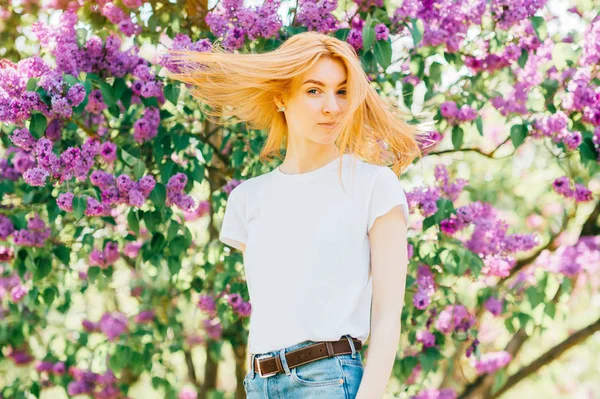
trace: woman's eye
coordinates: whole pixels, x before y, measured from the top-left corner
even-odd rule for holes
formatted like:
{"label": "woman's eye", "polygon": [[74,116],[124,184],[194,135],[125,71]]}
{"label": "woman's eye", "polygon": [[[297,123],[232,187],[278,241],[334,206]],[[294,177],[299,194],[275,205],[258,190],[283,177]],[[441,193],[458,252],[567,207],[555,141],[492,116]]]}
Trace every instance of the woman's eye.
{"label": "woman's eye", "polygon": [[[307,92],[310,93],[314,91],[316,91],[319,89],[311,89]],[[343,94],[346,94],[346,90],[341,90],[340,91],[345,93]]]}

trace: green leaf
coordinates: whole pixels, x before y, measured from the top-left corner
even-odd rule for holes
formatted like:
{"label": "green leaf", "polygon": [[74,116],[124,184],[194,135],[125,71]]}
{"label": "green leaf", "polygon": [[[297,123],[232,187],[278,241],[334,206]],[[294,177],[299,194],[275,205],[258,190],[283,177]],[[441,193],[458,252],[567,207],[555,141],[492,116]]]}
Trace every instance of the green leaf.
{"label": "green leaf", "polygon": [[476,119],[475,121],[477,129],[481,137],[482,135],[483,137],[483,125],[481,115],[479,115]]}
{"label": "green leaf", "polygon": [[39,80],[39,78],[29,78],[26,85],[26,90],[29,91],[35,91],[37,87],[37,84]]}
{"label": "green leaf", "polygon": [[510,137],[514,147],[517,148],[524,142],[526,137],[527,137],[527,130],[525,126],[523,125],[513,125],[511,128],[510,133]]}
{"label": "green leaf", "polygon": [[170,246],[171,252],[174,256],[178,256],[184,251],[187,249],[185,236],[179,235],[172,240]]}
{"label": "green leaf", "polygon": [[141,162],[139,159],[130,154],[126,151],[122,149],[121,150],[121,157],[126,164],[133,167],[135,165],[139,162]]}
{"label": "green leaf", "polygon": [[124,79],[119,77],[115,79],[113,84],[112,87],[115,98],[117,100],[121,98],[127,88],[127,86]]}
{"label": "green leaf", "polygon": [[124,92],[120,99],[122,104],[126,111],[128,110],[131,104],[131,101],[133,93],[131,89],[129,88],[127,88]]}
{"label": "green leaf", "polygon": [[191,172],[191,176],[193,180],[198,182],[201,183],[204,179],[204,175],[205,167],[199,163],[197,159],[194,159],[192,162],[194,166],[193,170]]}
{"label": "green leaf", "polygon": [[416,20],[418,19],[411,18],[411,26],[410,30],[413,40],[414,46],[417,47],[423,37],[424,27],[423,21],[420,19]]}
{"label": "green leaf", "polygon": [[454,126],[452,130],[452,141],[454,149],[460,149],[463,143],[464,133],[463,129],[462,128],[458,126]]}
{"label": "green leaf", "polygon": [[155,233],[152,238],[150,246],[153,252],[158,253],[160,253],[164,247],[166,243],[165,236],[161,233]]}
{"label": "green leaf", "polygon": [[532,16],[531,19],[532,25],[538,37],[541,41],[545,40],[547,36],[547,29],[546,22],[544,18],[540,16]]}
{"label": "green leaf", "polygon": [[36,264],[36,268],[33,275],[34,279],[34,282],[41,280],[45,277],[51,272],[52,268],[52,264],[50,259],[45,257],[38,257],[35,262]]}
{"label": "green leaf", "polygon": [[543,302],[544,298],[544,293],[539,290],[537,286],[532,286],[527,288],[525,292],[526,292],[528,298],[531,304],[531,308],[534,309],[541,303]]}
{"label": "green leaf", "polygon": [[145,212],[143,216],[143,219],[148,230],[153,233],[156,232],[158,226],[157,225],[154,218],[153,214],[150,212]]}
{"label": "green leaf", "polygon": [[401,372],[403,379],[404,379],[408,378],[411,374],[413,370],[418,364],[419,362],[417,358],[413,356],[408,356],[403,358],[402,358],[400,362]]}
{"label": "green leaf", "polygon": [[375,43],[374,52],[375,58],[378,64],[385,70],[391,65],[392,57],[392,52],[391,43],[386,40],[379,40]]}
{"label": "green leaf", "polygon": [[434,370],[437,361],[442,358],[442,357],[438,349],[430,347],[425,349],[419,356],[419,360],[422,366],[422,369],[425,374],[430,371]]}
{"label": "green leaf", "polygon": [[44,134],[47,127],[47,119],[43,114],[39,113],[34,113],[31,118],[29,128],[30,132],[35,139],[40,139]]}
{"label": "green leaf", "polygon": [[507,377],[505,369],[501,369],[496,372],[494,376],[494,382],[491,389],[491,393],[493,394],[497,392],[506,382],[507,381]]}
{"label": "green leaf", "polygon": [[159,207],[163,207],[165,206],[166,196],[166,188],[164,184],[160,183],[156,183],[154,188],[150,194],[149,197],[152,202],[157,206]]}
{"label": "green leaf", "polygon": [[164,89],[164,94],[166,99],[170,101],[172,104],[177,105],[178,98],[180,93],[180,88],[178,84],[167,84]]}
{"label": "green leaf", "polygon": [[146,171],[146,166],[142,161],[138,161],[134,166],[133,168],[134,172],[134,176],[135,180],[138,180],[143,176],[145,171]]}
{"label": "green leaf", "polygon": [[70,86],[72,86],[79,82],[79,80],[74,76],[70,74],[63,73],[63,80]]}
{"label": "green leaf", "polygon": [[49,222],[52,223],[54,222],[56,218],[60,213],[60,207],[59,209],[56,203],[56,199],[51,197],[50,199],[49,197],[46,203],[46,206],[48,214]]}
{"label": "green leaf", "polygon": [[174,220],[172,220],[169,226],[167,234],[167,241],[171,241],[176,237],[179,230],[180,225]]}
{"label": "green leaf", "polygon": [[59,245],[55,247],[54,247],[52,251],[53,253],[64,265],[69,266],[70,264],[70,249],[63,245]]}
{"label": "green leaf", "polygon": [[518,321],[519,319],[519,324],[521,329],[525,329],[527,325],[528,322],[532,320],[532,317],[526,313],[520,312],[516,314]]}
{"label": "green leaf", "polygon": [[430,65],[429,70],[429,76],[433,82],[438,83],[438,84],[441,82],[442,66],[439,62],[434,62]]}
{"label": "green leaf", "polygon": [[581,157],[586,160],[592,161],[596,161],[597,157],[597,155],[593,142],[591,138],[585,138],[579,146],[578,148],[580,152]]}
{"label": "green leaf", "polygon": [[139,223],[135,210],[131,208],[128,213],[127,217],[128,227],[137,235],[135,236],[139,235]]}
{"label": "green leaf", "polygon": [[525,66],[528,60],[529,53],[527,50],[523,49],[521,49],[521,54],[518,60],[517,59],[518,64],[521,68],[525,68]]}
{"label": "green leaf", "polygon": [[49,287],[44,290],[43,295],[42,294],[45,303],[49,306],[51,305],[56,297],[56,288],[52,287]]}
{"label": "green leaf", "polygon": [[376,36],[374,28],[371,24],[371,18],[370,14],[369,14],[365,23],[363,27],[362,33],[363,43],[363,52],[367,51],[371,48],[375,41]]}
{"label": "green leaf", "polygon": [[90,268],[89,266],[87,273],[88,279],[90,279],[90,281],[94,281],[96,278],[100,273],[100,268],[97,266],[91,266]]}
{"label": "green leaf", "polygon": [[183,226],[184,230],[184,234],[185,240],[184,247],[187,248],[191,245],[192,241],[192,237],[191,232],[187,227]]}
{"label": "green leaf", "polygon": [[74,196],[72,201],[73,207],[73,213],[76,219],[78,220],[82,218],[87,207],[87,198],[82,196]]}
{"label": "green leaf", "polygon": [[168,260],[168,267],[170,272],[172,276],[178,274],[181,268],[181,261],[176,257],[169,257]]}
{"label": "green leaf", "polygon": [[104,103],[109,107],[110,107],[115,104],[117,99],[116,98],[114,94],[112,86],[108,84],[108,83],[104,81],[100,81],[99,84],[103,99]]}
{"label": "green leaf", "polygon": [[402,92],[403,100],[407,107],[411,108],[412,104],[414,89],[414,85],[404,82],[406,83],[402,83]]}
{"label": "green leaf", "polygon": [[202,292],[204,285],[203,281],[200,277],[196,277],[192,280],[191,287],[197,292]]}
{"label": "green leaf", "polygon": [[339,29],[335,32],[334,33],[334,37],[342,41],[346,41],[349,34],[350,30],[349,28],[341,28],[343,29]]}
{"label": "green leaf", "polygon": [[172,160],[168,159],[162,167],[160,168],[161,180],[164,183],[168,182],[168,181],[171,176],[171,172],[175,165],[175,164]]}

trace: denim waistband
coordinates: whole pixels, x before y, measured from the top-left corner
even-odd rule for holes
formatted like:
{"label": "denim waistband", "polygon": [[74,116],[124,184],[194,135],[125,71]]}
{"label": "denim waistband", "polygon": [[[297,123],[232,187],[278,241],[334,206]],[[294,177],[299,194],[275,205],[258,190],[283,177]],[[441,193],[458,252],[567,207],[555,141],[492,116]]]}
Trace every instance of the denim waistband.
{"label": "denim waistband", "polygon": [[[255,365],[255,358],[265,356],[278,356],[282,357],[282,360],[285,365],[284,367],[287,368],[287,363],[283,357],[284,354],[296,349],[311,345],[320,341],[307,340],[300,343],[295,344],[282,349],[261,353],[251,355],[251,360],[250,369],[251,373],[250,377],[254,378],[256,374]],[[352,357],[354,358],[357,352],[352,338],[349,334],[345,334],[343,337],[347,339],[349,343],[352,350]]]}

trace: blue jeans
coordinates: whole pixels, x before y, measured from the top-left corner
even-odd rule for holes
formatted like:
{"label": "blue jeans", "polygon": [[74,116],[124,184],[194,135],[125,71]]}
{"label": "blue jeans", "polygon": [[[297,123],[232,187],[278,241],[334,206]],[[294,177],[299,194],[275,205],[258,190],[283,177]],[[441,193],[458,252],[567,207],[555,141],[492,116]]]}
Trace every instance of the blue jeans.
{"label": "blue jeans", "polygon": [[[344,335],[349,342],[353,353],[337,355],[315,361],[290,369],[285,358],[284,354],[292,350],[312,344],[316,341],[306,341],[278,350],[261,354],[251,354],[251,367],[243,381],[244,388],[248,399],[300,399],[304,398],[327,399],[355,399],[364,371],[361,353],[355,350],[354,344],[349,335]],[[269,377],[261,378],[253,363],[256,356],[279,356],[285,371]]]}

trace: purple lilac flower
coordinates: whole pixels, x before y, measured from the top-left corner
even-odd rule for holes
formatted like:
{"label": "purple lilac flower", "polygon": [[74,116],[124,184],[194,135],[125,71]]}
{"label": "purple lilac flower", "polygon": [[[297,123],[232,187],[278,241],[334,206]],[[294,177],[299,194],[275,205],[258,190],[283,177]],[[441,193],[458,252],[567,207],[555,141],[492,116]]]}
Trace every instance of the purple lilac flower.
{"label": "purple lilac flower", "polygon": [[[193,44],[191,40],[187,35],[181,33],[177,33],[174,38],[170,50],[191,50],[201,52],[208,52],[212,50],[212,45],[209,39],[201,39]],[[176,73],[181,72],[179,61],[174,60],[174,56],[170,53],[162,54],[159,60],[159,65],[165,67],[169,72]],[[209,12],[206,17],[206,21],[213,33],[217,32],[224,33],[225,27],[221,28],[221,24],[226,25],[226,21],[218,16],[214,19],[214,13]]]}
{"label": "purple lilac flower", "polygon": [[339,23],[336,17],[332,13],[337,9],[337,1],[319,0],[315,1],[303,0],[298,1],[298,12],[296,17],[296,21],[303,26],[305,26],[311,31],[315,31],[321,33],[329,33],[336,30],[339,26]]}
{"label": "purple lilac flower", "polygon": [[215,319],[207,319],[203,320],[203,325],[207,334],[211,339],[216,340],[222,339],[221,338],[223,330],[223,329],[222,325],[217,318],[213,318]]}
{"label": "purple lilac flower", "polygon": [[512,356],[509,352],[505,351],[501,351],[497,352],[493,352],[482,354],[479,360],[472,358],[472,363],[476,370],[479,375],[493,373],[499,369],[505,367],[512,360]]}
{"label": "purple lilac flower", "polygon": [[381,23],[376,25],[374,29],[376,34],[376,40],[381,40],[386,41],[389,37],[389,30],[385,24]]}
{"label": "purple lilac flower", "polygon": [[5,216],[4,215],[0,215],[0,240],[6,240],[7,237],[14,232],[15,229],[13,224],[11,220]]}
{"label": "purple lilac flower", "polygon": [[28,288],[20,284],[12,288],[11,293],[11,298],[12,302],[17,303],[19,303],[28,292]]}
{"label": "purple lilac flower", "polygon": [[143,116],[134,123],[134,132],[133,136],[135,141],[140,144],[146,141],[150,140],[155,137],[158,131],[158,127],[160,123],[160,112],[158,108],[154,107],[149,107],[144,109]]}
{"label": "purple lilac flower", "polygon": [[486,309],[487,310],[495,316],[499,316],[502,312],[503,306],[503,301],[495,297],[491,297],[486,300],[484,305]]}
{"label": "purple lilac flower", "polygon": [[110,341],[113,341],[117,338],[127,330],[127,318],[122,313],[118,312],[114,312],[110,313],[104,313],[99,322],[100,330],[107,336]]}
{"label": "purple lilac flower", "polygon": [[197,399],[197,393],[193,390],[190,388],[185,387],[179,392],[178,397],[178,399]]}
{"label": "purple lilac flower", "polygon": [[44,222],[40,219],[37,214],[28,220],[28,226],[29,230],[24,229],[18,230],[14,232],[14,243],[18,245],[25,246],[44,247],[46,240],[51,236],[51,228],[46,226]]}
{"label": "purple lilac flower", "polygon": [[146,310],[148,311],[143,311],[136,315],[135,319],[133,320],[137,323],[147,323],[151,322],[154,318],[156,313],[152,310]]}
{"label": "purple lilac flower", "polygon": [[251,315],[252,309],[251,304],[248,302],[243,302],[239,304],[235,310],[237,314],[241,317],[248,317]]}
{"label": "purple lilac flower", "polygon": [[187,183],[187,176],[183,173],[177,173],[170,178],[167,184],[167,192],[166,205],[169,206],[176,205],[180,208],[185,211],[190,212],[195,208],[195,204],[192,198],[188,194],[183,193],[183,189]]}
{"label": "purple lilac flower", "polygon": [[56,362],[52,368],[52,372],[56,375],[61,375],[65,374],[66,370],[66,366],[64,362]]}
{"label": "purple lilac flower", "polygon": [[72,212],[73,210],[73,202],[74,194],[71,192],[65,192],[67,193],[62,193],[58,196],[57,201],[57,206],[62,210],[66,212]]}
{"label": "purple lilac flower", "polygon": [[16,128],[13,132],[9,137],[12,143],[26,151],[32,151],[35,147],[37,141],[31,134],[27,128]]}
{"label": "purple lilac flower", "polygon": [[459,331],[466,332],[474,323],[474,318],[463,305],[448,305],[445,309],[440,312],[435,324],[437,329],[444,334],[449,334],[455,331]]}
{"label": "purple lilac flower", "polygon": [[421,330],[417,332],[416,337],[417,342],[418,342],[422,343],[424,348],[431,347],[435,346],[436,339],[434,334],[427,330]]}
{"label": "purple lilac flower", "polygon": [[411,399],[456,399],[457,395],[455,391],[451,388],[439,389],[430,388],[419,392],[418,394],[411,397]]}
{"label": "purple lilac flower", "polygon": [[200,310],[212,316],[215,315],[216,309],[216,305],[215,301],[213,297],[209,295],[201,295],[199,298],[198,302],[198,306]]}
{"label": "purple lilac flower", "polygon": [[117,148],[115,144],[110,142],[104,142],[101,147],[100,154],[104,160],[108,163],[111,163],[115,161],[117,157],[116,150]]}

